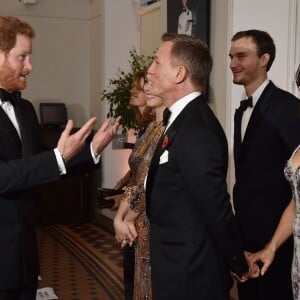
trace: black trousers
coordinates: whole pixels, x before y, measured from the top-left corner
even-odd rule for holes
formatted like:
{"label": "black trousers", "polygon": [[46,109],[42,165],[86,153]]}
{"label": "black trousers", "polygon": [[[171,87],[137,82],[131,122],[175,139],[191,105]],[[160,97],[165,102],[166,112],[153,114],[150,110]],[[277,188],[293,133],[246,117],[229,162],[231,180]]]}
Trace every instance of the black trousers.
{"label": "black trousers", "polygon": [[124,261],[123,265],[124,269],[124,282],[125,296],[125,300],[132,300],[133,298],[134,278],[134,266],[135,262],[134,250],[134,246],[130,247],[131,246],[126,245],[124,249]]}
{"label": "black trousers", "polygon": [[21,287],[17,289],[7,290],[0,290],[0,300],[34,300],[36,299],[37,283],[37,282],[32,284]]}

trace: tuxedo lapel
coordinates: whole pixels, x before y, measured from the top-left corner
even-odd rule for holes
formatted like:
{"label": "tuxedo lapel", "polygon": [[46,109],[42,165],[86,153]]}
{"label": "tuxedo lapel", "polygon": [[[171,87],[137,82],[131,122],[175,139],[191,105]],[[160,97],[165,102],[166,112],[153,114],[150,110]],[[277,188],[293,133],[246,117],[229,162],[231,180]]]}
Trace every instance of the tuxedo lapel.
{"label": "tuxedo lapel", "polygon": [[33,139],[31,130],[29,130],[30,126],[27,125],[32,121],[26,118],[26,108],[22,107],[22,103],[19,103],[14,106],[15,114],[19,124],[20,131],[21,137],[22,151],[22,155],[23,157],[27,157],[31,155],[33,151],[32,146],[32,139]]}
{"label": "tuxedo lapel", "polygon": [[0,108],[0,121],[1,131],[7,133],[7,142],[10,142],[12,147],[12,151],[15,151],[20,157],[21,155],[21,141],[18,133],[16,129],[7,115],[3,110],[4,109]]}
{"label": "tuxedo lapel", "polygon": [[149,218],[150,204],[150,200],[152,189],[154,184],[155,178],[159,164],[160,157],[164,151],[168,150],[168,149],[174,140],[180,126],[182,122],[182,120],[185,116],[187,111],[187,107],[194,101],[199,101],[199,96],[185,107],[166,131],[162,135],[158,142],[152,158],[148,173],[146,185],[146,211]]}
{"label": "tuxedo lapel", "polygon": [[253,102],[252,97],[248,97],[250,98],[241,101],[239,107],[236,111],[234,117],[234,157],[235,163],[236,163],[239,157],[241,148],[242,146],[242,121],[244,112],[246,111],[248,107],[253,107],[252,100]]}
{"label": "tuxedo lapel", "polygon": [[262,113],[261,108],[259,103],[257,103],[253,111],[249,120],[248,124],[243,141],[241,145],[240,154],[240,156],[243,156],[249,147],[248,146],[251,141],[252,141],[252,137],[254,136],[257,129],[258,128],[261,126],[259,125],[262,120]]}
{"label": "tuxedo lapel", "polygon": [[243,112],[243,110],[240,106],[238,109],[236,109],[234,117],[234,157],[235,163],[237,162],[240,152],[242,142],[241,137],[241,124]]}
{"label": "tuxedo lapel", "polygon": [[163,133],[157,145],[155,152],[157,152],[158,157],[160,157],[164,151],[168,149],[172,143],[174,139],[176,134],[179,127],[180,122],[178,122],[177,120],[165,131],[167,132]]}
{"label": "tuxedo lapel", "polygon": [[241,125],[242,111],[240,116],[237,108],[235,116],[234,147],[234,154],[235,164],[242,157],[244,156],[249,148],[249,144],[252,140],[253,135],[254,136],[257,129],[261,125],[259,125],[263,118],[263,116],[268,109],[270,103],[270,99],[275,86],[271,81],[265,89],[258,100],[254,108],[248,123],[245,133],[243,141],[241,141]]}

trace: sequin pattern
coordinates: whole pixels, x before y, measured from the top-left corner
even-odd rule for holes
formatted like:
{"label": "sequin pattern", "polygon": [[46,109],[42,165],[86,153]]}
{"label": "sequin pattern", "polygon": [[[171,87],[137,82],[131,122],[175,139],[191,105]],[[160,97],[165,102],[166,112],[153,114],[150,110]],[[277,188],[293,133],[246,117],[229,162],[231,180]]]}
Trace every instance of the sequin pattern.
{"label": "sequin pattern", "polygon": [[140,214],[136,221],[136,228],[138,233],[138,237],[135,243],[135,254],[134,287],[134,300],[152,300],[152,295],[151,282],[150,278],[151,274],[150,262],[149,241],[149,223],[145,211],[145,200],[144,181],[157,143],[164,129],[161,122],[151,122],[148,126],[144,134],[138,139],[132,152],[129,158],[129,163],[132,174],[130,181],[125,191],[123,200],[128,201],[131,209]]}
{"label": "sequin pattern", "polygon": [[296,214],[293,226],[294,246],[294,252],[292,268],[291,277],[292,275],[292,283],[294,298],[296,300],[300,300],[300,241],[300,166],[294,168],[292,164],[292,159],[294,155],[300,148],[299,145],[291,157],[287,162],[285,167],[284,172],[286,178],[289,182],[292,190],[293,198],[296,202]]}

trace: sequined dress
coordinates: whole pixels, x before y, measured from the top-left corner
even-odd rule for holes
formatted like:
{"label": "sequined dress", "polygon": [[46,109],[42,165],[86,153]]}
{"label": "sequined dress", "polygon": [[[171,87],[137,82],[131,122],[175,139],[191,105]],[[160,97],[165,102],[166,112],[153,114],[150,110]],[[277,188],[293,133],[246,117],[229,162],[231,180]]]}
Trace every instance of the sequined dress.
{"label": "sequined dress", "polygon": [[135,258],[134,281],[134,289],[133,300],[147,300],[152,299],[151,280],[150,255],[149,248],[149,223],[145,211],[145,201],[144,180],[149,168],[150,163],[157,143],[164,129],[161,122],[151,122],[148,126],[144,134],[138,139],[132,152],[129,158],[129,163],[132,175],[130,181],[125,190],[123,200],[128,201],[131,209],[140,214],[135,223],[138,235],[137,241],[135,243]]}
{"label": "sequined dress", "polygon": [[289,182],[291,186],[293,197],[296,203],[296,213],[294,222],[293,227],[294,247],[294,251],[292,267],[291,275],[292,277],[292,285],[294,297],[294,300],[300,300],[300,165],[296,169],[292,164],[292,160],[294,156],[298,149],[300,149],[300,144],[294,152],[291,157],[287,162],[285,167],[284,172],[286,178]]}

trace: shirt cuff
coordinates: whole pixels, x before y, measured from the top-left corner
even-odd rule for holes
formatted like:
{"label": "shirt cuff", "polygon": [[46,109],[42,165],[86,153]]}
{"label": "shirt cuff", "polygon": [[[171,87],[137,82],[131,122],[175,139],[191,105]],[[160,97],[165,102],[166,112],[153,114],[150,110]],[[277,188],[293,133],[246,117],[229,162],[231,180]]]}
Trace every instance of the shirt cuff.
{"label": "shirt cuff", "polygon": [[61,155],[58,149],[56,148],[55,147],[54,151],[56,158],[59,170],[60,175],[63,175],[67,173],[66,169],[65,164]]}
{"label": "shirt cuff", "polygon": [[96,156],[93,151],[92,144],[91,142],[90,145],[90,149],[93,160],[95,164],[98,164],[100,160],[101,156],[101,154],[100,154]]}

